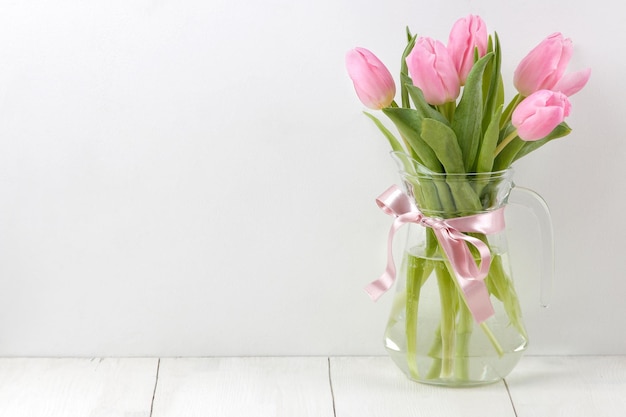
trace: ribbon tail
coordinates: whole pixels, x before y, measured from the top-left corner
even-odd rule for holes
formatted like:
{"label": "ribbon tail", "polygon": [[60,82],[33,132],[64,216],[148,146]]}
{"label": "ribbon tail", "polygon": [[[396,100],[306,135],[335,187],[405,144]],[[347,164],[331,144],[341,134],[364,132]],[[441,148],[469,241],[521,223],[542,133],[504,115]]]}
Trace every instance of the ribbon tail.
{"label": "ribbon tail", "polygon": [[396,231],[411,218],[415,217],[415,214],[409,213],[397,216],[391,227],[388,235],[387,252],[387,265],[384,273],[376,280],[366,286],[365,290],[373,301],[377,300],[386,292],[390,289],[395,281],[396,275],[396,269],[393,257],[393,241]]}
{"label": "ribbon tail", "polygon": [[[462,292],[467,306],[475,321],[480,324],[495,314],[486,285],[483,280],[487,275],[490,267],[491,257],[488,246],[478,239],[460,233],[447,230],[434,230],[437,237],[454,273],[455,278]],[[466,242],[475,246],[480,255],[480,267],[478,267],[468,247]]]}
{"label": "ribbon tail", "polygon": [[393,284],[395,280],[395,272],[392,274],[386,271],[380,278],[374,281],[369,284],[364,288],[365,290],[373,301],[377,301],[382,295],[390,289]]}
{"label": "ribbon tail", "polygon": [[459,280],[467,306],[475,320],[478,324],[482,323],[495,314],[493,306],[490,300],[489,294],[485,284],[483,281],[473,280]]}
{"label": "ribbon tail", "polygon": [[377,301],[385,292],[389,290],[395,281],[396,273],[395,262],[394,264],[392,246],[393,242],[393,238],[398,227],[399,227],[397,219],[395,220],[390,229],[388,238],[387,255],[387,265],[384,273],[376,280],[366,286],[365,290],[373,301]]}

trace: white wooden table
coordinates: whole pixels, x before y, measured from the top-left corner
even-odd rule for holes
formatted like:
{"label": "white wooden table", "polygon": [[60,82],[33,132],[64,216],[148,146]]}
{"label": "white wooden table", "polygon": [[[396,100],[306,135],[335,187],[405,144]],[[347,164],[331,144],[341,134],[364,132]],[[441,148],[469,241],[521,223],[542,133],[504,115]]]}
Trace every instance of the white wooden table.
{"label": "white wooden table", "polygon": [[626,356],[583,357],[525,357],[505,382],[477,388],[441,388],[409,382],[387,357],[175,358],[36,359],[14,358],[0,359],[0,417],[193,417],[197,416],[244,417],[282,416],[297,417],[409,417],[413,416],[436,417],[578,417],[626,417]]}

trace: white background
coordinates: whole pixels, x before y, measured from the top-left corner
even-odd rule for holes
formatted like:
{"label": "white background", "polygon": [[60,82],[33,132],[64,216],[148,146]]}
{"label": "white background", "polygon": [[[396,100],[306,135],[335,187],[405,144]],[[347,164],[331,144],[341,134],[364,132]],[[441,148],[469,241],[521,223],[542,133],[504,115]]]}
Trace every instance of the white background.
{"label": "white background", "polygon": [[268,0],[262,2],[225,0],[77,1],[0,1],[0,356],[58,355],[62,356],[157,355],[166,356],[383,354],[382,335],[392,295],[373,304],[361,288],[382,273],[389,218],[377,209],[373,198],[398,179],[384,139],[364,115],[344,67],[344,53],[355,45],[370,48],[397,74],[407,24],[414,32],[446,41],[452,22],[469,13],[480,14],[501,39],[507,98],[512,98],[511,73],[521,58],[546,36],[558,30],[574,40],[575,49],[570,69],[593,68],[589,86],[573,97],[572,134],[517,163],[516,183],[536,189],[551,205],[557,239],[555,292],[550,310],[538,308],[538,281],[532,277],[532,227],[518,226],[515,247],[521,248],[515,273],[531,338],[531,353],[585,354],[626,353],[626,275],[625,271],[626,189],[624,179],[626,70],[624,4],[617,0],[442,1]]}

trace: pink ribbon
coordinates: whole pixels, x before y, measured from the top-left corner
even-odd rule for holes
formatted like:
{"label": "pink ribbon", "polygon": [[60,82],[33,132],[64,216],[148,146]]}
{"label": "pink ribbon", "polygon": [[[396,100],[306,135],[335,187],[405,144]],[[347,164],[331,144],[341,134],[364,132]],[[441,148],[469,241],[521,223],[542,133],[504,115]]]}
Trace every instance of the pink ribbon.
{"label": "pink ribbon", "polygon": [[[379,279],[371,283],[365,288],[371,298],[375,301],[392,286],[396,276],[396,268],[393,260],[392,245],[394,235],[401,226],[408,223],[413,223],[432,228],[439,243],[449,261],[468,307],[476,322],[481,323],[492,316],[494,312],[484,280],[489,271],[491,260],[491,254],[488,246],[479,239],[467,235],[462,232],[470,232],[490,234],[504,230],[504,207],[490,212],[470,216],[447,219],[440,219],[423,215],[414,205],[411,199],[401,190],[397,186],[393,185],[377,198],[376,203],[387,214],[396,217],[389,232],[388,243],[388,260],[386,270]],[[477,249],[480,259],[480,265],[476,263],[466,243],[470,244]]]}

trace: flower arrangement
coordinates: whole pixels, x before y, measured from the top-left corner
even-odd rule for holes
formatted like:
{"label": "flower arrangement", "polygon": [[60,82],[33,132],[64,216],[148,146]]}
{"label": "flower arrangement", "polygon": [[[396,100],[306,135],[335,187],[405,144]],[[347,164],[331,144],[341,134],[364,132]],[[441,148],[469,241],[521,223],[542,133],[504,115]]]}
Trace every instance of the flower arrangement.
{"label": "flower arrangement", "polygon": [[[514,71],[513,83],[517,92],[506,106],[501,67],[502,50],[497,34],[489,35],[485,23],[479,16],[470,15],[456,21],[451,30],[447,45],[435,39],[413,35],[407,30],[407,45],[402,55],[400,77],[400,105],[395,101],[396,83],[386,66],[369,50],[357,47],[346,54],[346,66],[358,97],[367,108],[381,111],[397,128],[398,134],[394,134],[373,114],[365,112],[387,139],[408,180],[412,198],[421,212],[416,215],[395,210],[384,201],[378,201],[382,209],[397,216],[397,221],[411,214],[414,219],[400,221],[418,223],[426,228],[425,256],[404,258],[406,289],[401,298],[406,325],[404,342],[408,361],[407,374],[414,379],[448,380],[462,383],[469,381],[468,346],[473,321],[481,327],[498,356],[504,356],[506,349],[486,321],[492,313],[480,314],[470,298],[480,293],[486,304],[491,298],[500,301],[512,327],[526,340],[518,300],[509,277],[487,234],[501,231],[496,226],[489,232],[470,227],[452,237],[442,237],[440,218],[451,218],[459,224],[477,222],[476,214],[488,213],[494,215],[501,201],[494,203],[492,181],[499,180],[514,162],[553,140],[567,135],[572,131],[564,121],[571,111],[570,97],[585,86],[590,76],[590,69],[565,73],[574,49],[571,40],[558,33],[551,34],[529,52]],[[426,374],[419,370],[416,359],[419,342],[417,335],[417,318],[421,292],[430,275],[436,275],[441,306],[441,319],[428,354],[433,359]],[[368,291],[374,300],[389,288],[395,277],[395,269],[388,267],[387,276],[369,286]],[[416,179],[423,173],[442,179],[430,189]],[[463,287],[464,269],[470,277],[471,291]],[[492,215],[487,221],[497,223]]]}
{"label": "flower arrangement", "polygon": [[433,138],[460,150],[460,154],[445,156],[463,159],[457,162],[458,167],[463,166],[463,172],[488,172],[507,168],[515,161],[554,139],[567,135],[572,131],[564,121],[571,109],[569,97],[582,89],[589,79],[591,70],[585,69],[572,73],[565,73],[573,51],[572,41],[558,32],[548,36],[521,61],[514,73],[514,85],[518,92],[505,108],[501,73],[501,50],[498,35],[488,36],[485,23],[479,16],[470,15],[457,21],[451,30],[447,46],[436,40],[407,33],[408,43],[402,57],[400,80],[401,90],[401,108],[395,101],[396,85],[388,69],[373,53],[363,48],[355,48],[346,54],[346,66],[358,96],[366,107],[381,111],[398,127],[402,140],[398,139],[373,116],[368,113],[389,141],[393,150],[405,152],[435,172],[450,172],[444,164],[444,158],[432,155],[433,145],[430,141],[434,129],[446,133]]}

